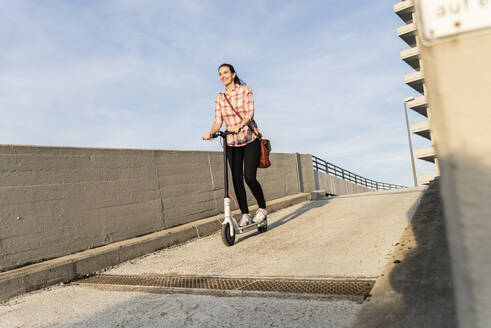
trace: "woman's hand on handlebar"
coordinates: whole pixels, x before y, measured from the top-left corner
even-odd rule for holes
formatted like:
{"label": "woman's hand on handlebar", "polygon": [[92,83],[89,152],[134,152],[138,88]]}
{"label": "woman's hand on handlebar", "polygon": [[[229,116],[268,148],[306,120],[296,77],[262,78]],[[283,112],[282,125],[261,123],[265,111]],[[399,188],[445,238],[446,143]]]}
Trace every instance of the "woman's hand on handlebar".
{"label": "woman's hand on handlebar", "polygon": [[208,132],[206,133],[202,136],[203,141],[204,140],[212,140],[213,138],[212,139],[211,134],[212,133]]}
{"label": "woman's hand on handlebar", "polygon": [[229,130],[222,131],[218,131],[214,133],[213,134],[209,132],[204,134],[202,137],[203,140],[211,140],[219,136],[224,137],[230,134],[234,134],[241,130],[244,127],[241,127],[237,129],[233,129],[237,131],[227,131]]}

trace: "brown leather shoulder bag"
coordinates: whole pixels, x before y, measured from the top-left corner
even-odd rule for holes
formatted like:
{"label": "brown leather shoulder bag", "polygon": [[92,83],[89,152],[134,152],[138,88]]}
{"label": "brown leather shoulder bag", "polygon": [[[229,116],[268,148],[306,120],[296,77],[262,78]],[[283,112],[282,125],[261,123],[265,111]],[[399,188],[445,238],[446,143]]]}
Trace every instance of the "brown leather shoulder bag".
{"label": "brown leather shoulder bag", "polygon": [[[262,134],[257,131],[257,123],[255,124],[256,128],[251,127],[250,122],[255,121],[252,119],[247,125],[260,141],[261,149],[261,153],[259,162],[258,167],[261,168],[266,168],[270,166],[271,166],[271,162],[269,158],[269,156],[271,149],[271,143],[269,139],[266,139],[262,138]],[[233,106],[225,93],[223,93],[224,96],[228,103],[231,107],[234,112],[238,115],[241,120],[243,120],[242,116],[237,112]]]}

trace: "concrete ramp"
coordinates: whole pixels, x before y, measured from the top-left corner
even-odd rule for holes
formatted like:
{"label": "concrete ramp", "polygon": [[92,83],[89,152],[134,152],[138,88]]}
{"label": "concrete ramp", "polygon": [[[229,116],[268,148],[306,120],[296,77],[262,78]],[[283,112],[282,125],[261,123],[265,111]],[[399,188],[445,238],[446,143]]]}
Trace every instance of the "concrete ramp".
{"label": "concrete ramp", "polygon": [[[221,283],[237,280],[248,286],[277,278],[289,284],[294,280],[304,284],[354,280],[365,283],[380,275],[389,260],[414,213],[424,188],[400,191],[366,193],[301,203],[275,212],[269,216],[270,231],[261,234],[254,232],[241,236],[233,247],[224,246],[218,233],[126,262],[93,278],[125,280],[129,277],[162,281],[171,276],[216,276],[205,281]],[[279,295],[240,293],[205,293],[201,295],[196,291],[166,291],[147,285],[94,287],[76,283],[62,285],[19,296],[0,306],[0,323],[7,328],[22,327],[140,327],[183,326],[206,327],[348,327],[362,306],[359,300],[344,297],[339,299]]]}
{"label": "concrete ramp", "polygon": [[364,193],[302,203],[271,214],[268,219],[269,229],[266,233],[260,234],[256,231],[238,236],[235,246],[229,247],[224,246],[218,234],[195,240],[179,246],[166,249],[138,259],[127,262],[106,272],[113,275],[148,274],[208,275],[219,276],[315,278],[375,278],[380,274],[414,213],[424,188]]}

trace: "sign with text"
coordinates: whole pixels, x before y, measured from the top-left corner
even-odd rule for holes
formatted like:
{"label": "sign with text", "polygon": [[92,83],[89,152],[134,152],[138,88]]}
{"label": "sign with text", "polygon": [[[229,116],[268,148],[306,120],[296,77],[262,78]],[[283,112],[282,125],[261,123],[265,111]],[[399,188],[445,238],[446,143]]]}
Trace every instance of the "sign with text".
{"label": "sign with text", "polygon": [[491,27],[491,0],[418,0],[418,6],[423,37],[426,41],[430,41],[452,35],[485,28]]}

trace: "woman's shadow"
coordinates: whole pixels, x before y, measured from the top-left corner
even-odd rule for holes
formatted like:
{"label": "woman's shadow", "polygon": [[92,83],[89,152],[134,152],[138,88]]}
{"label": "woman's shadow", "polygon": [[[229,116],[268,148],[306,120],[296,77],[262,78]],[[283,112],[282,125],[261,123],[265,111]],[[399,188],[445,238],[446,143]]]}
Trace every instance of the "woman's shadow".
{"label": "woman's shadow", "polygon": [[[313,209],[325,206],[333,197],[329,197],[321,200],[315,200],[306,202],[300,207],[292,212],[285,215],[276,220],[270,224],[268,222],[268,231],[272,230],[295,219],[307,212]],[[260,233],[256,229],[254,233],[249,233],[238,239],[235,243],[240,242],[255,236]]]}

